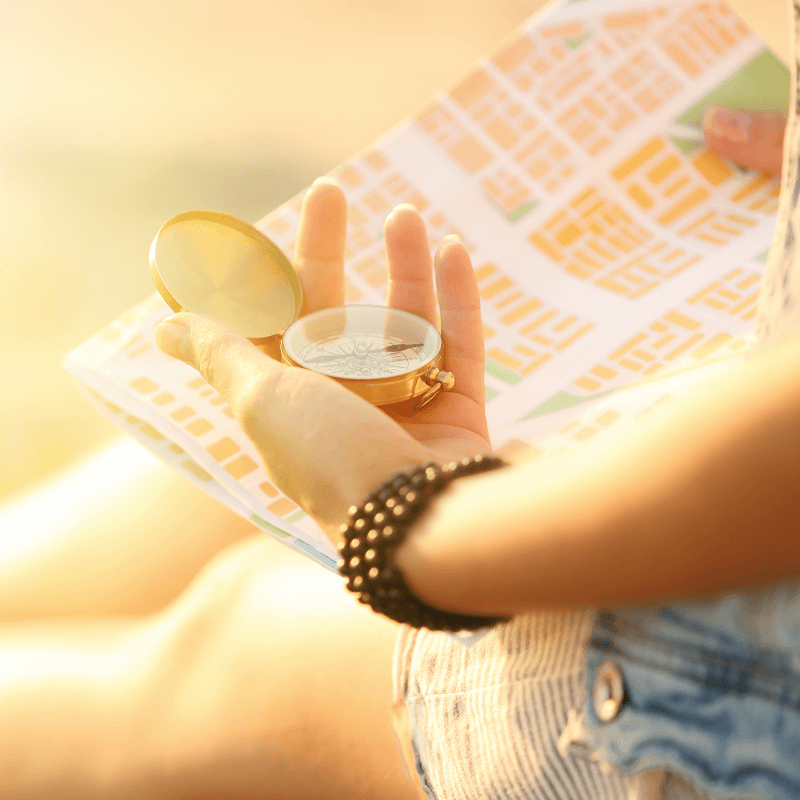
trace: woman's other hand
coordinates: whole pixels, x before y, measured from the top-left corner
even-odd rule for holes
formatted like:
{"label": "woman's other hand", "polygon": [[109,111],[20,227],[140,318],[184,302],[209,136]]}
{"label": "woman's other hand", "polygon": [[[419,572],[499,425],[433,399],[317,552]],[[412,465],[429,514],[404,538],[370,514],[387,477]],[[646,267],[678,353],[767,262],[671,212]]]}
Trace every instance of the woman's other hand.
{"label": "woman's other hand", "polygon": [[[394,474],[430,460],[445,462],[491,450],[484,409],[484,351],[479,296],[469,255],[456,237],[445,237],[432,265],[426,226],[414,207],[398,206],[386,220],[385,237],[388,272],[388,305],[414,313],[436,325],[438,309],[445,352],[444,369],[456,375],[455,389],[441,394],[420,412],[377,408],[324,375],[284,365],[225,324],[211,317],[183,312],[171,317],[159,326],[156,335],[159,348],[193,366],[222,395],[241,427],[254,444],[271,479],[315,518],[335,543],[349,506],[357,503]],[[304,314],[344,303],[343,269],[346,226],[346,201],[340,188],[332,179],[319,179],[304,198],[297,240],[295,266],[304,290]]]}
{"label": "woman's other hand", "polygon": [[787,118],[785,114],[749,112],[710,105],[705,112],[703,120],[703,131],[708,147],[718,155],[742,165],[761,172],[779,174],[782,168],[783,142]]}

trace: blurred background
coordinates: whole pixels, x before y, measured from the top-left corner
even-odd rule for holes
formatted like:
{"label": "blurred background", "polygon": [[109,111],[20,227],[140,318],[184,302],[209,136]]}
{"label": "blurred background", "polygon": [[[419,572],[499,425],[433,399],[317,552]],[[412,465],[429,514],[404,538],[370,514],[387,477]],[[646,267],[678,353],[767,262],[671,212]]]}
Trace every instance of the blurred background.
{"label": "blurred background", "polygon": [[[230,0],[143,0],[127,4],[97,0],[4,0],[0,5],[0,229],[0,503],[121,434],[86,405],[59,366],[63,354],[153,291],[148,268],[148,248],[159,226],[173,214],[192,208],[212,208],[255,221],[425,103],[437,91],[452,84],[482,56],[545,3],[541,0]],[[733,0],[752,24],[788,51],[785,0]]]}
{"label": "blurred background", "polygon": [[59,366],[63,354],[154,290],[149,274],[148,249],[157,229],[173,214],[196,207],[223,210],[253,222],[361,148],[454,81],[543,4],[543,0],[235,0],[142,0],[132,4],[93,0],[3,0],[0,9],[0,342],[0,503],[121,434],[87,406]]}

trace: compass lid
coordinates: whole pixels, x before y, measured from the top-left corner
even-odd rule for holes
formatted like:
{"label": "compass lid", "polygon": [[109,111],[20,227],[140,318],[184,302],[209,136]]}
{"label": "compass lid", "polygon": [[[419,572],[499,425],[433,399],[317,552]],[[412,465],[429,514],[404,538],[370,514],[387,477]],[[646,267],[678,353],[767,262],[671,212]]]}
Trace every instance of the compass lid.
{"label": "compass lid", "polygon": [[218,212],[197,210],[178,214],[167,221],[157,233],[150,250],[150,267],[153,280],[163,298],[175,312],[188,311],[213,316],[225,322],[249,339],[263,339],[285,330],[299,315],[302,303],[302,291],[298,277],[284,253],[269,239],[254,227],[233,216]]}

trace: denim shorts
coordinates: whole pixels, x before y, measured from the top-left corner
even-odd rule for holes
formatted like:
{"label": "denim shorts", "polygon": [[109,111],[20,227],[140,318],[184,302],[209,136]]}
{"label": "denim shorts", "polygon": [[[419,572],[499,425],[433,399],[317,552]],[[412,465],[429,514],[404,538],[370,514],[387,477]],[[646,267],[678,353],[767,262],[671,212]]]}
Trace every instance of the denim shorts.
{"label": "denim shorts", "polygon": [[800,798],[800,584],[785,584],[770,589],[726,595],[709,602],[598,612],[587,647],[586,682],[588,690],[582,745],[589,756],[629,774],[642,774],[654,769],[667,770],[683,776],[712,797],[793,800]]}
{"label": "denim shorts", "polygon": [[749,593],[732,594],[705,602],[592,612],[552,612],[516,617],[468,648],[444,634],[402,628],[395,655],[395,715],[408,766],[421,798],[428,800],[529,800],[706,800],[797,800],[800,796],[800,583]]}

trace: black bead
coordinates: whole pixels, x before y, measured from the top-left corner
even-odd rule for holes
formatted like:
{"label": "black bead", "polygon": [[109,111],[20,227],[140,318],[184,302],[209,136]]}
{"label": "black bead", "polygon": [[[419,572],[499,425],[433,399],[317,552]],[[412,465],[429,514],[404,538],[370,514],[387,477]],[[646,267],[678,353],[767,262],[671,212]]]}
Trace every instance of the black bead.
{"label": "black bead", "polygon": [[449,481],[449,477],[444,473],[439,473],[431,480],[429,485],[433,491],[439,490],[446,485]]}
{"label": "black bead", "polygon": [[382,532],[382,536],[384,540],[390,541],[394,541],[399,539],[399,533],[395,526],[388,525],[383,528]]}

